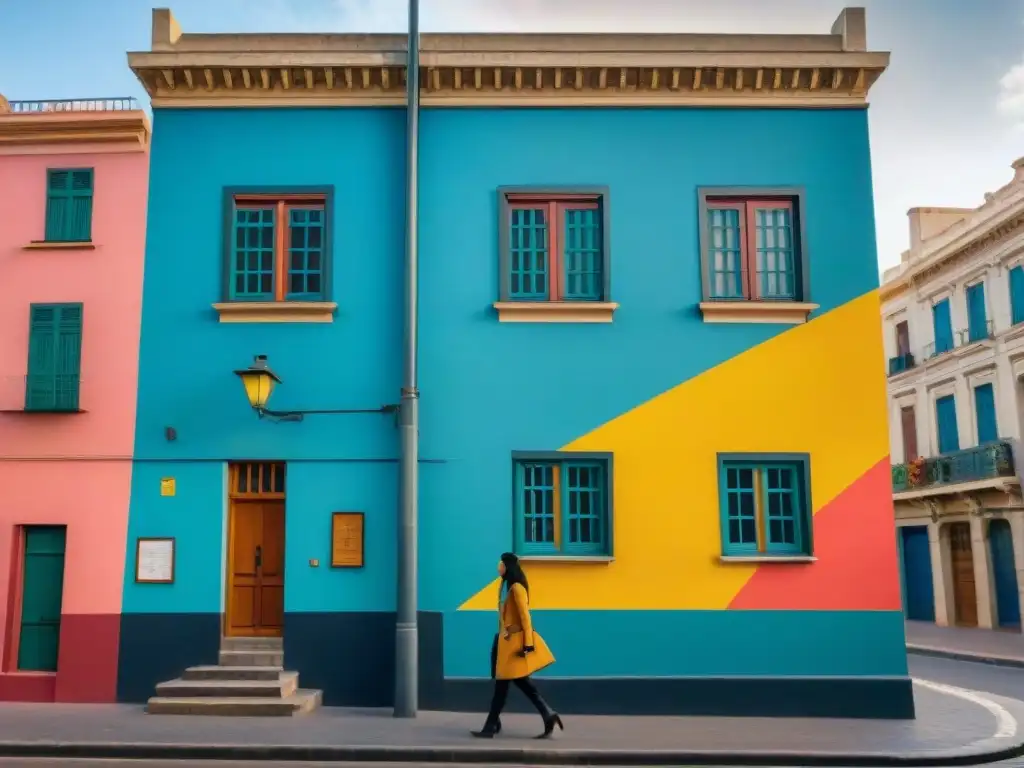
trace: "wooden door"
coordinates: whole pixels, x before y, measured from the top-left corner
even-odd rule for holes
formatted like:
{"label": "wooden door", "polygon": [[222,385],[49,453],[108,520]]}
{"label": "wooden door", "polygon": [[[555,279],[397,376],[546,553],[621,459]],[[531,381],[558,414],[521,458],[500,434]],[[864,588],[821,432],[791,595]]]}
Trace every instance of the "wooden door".
{"label": "wooden door", "polygon": [[901,423],[904,446],[904,461],[908,462],[918,458],[918,452],[916,428],[916,417],[913,405],[901,408]]}
{"label": "wooden door", "polygon": [[58,663],[65,557],[66,527],[61,526],[34,526],[25,528],[25,538],[20,631],[17,670],[56,672]]}
{"label": "wooden door", "polygon": [[953,523],[950,527],[950,540],[955,622],[957,625],[974,627],[978,625],[976,588],[970,527],[968,523]]}
{"label": "wooden door", "polygon": [[236,501],[232,503],[230,531],[227,614],[226,629],[228,635],[253,636],[280,636],[283,625],[284,568],[284,503],[280,501]]}

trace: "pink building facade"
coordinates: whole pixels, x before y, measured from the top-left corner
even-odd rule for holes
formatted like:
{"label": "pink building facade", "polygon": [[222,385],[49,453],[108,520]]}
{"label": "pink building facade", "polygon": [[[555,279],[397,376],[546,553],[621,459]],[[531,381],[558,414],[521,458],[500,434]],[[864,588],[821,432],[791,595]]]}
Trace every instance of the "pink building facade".
{"label": "pink building facade", "polygon": [[146,216],[150,127],[145,113],[130,99],[81,102],[7,102],[0,96],[0,584],[0,700],[83,702],[115,701],[126,530],[131,483]]}

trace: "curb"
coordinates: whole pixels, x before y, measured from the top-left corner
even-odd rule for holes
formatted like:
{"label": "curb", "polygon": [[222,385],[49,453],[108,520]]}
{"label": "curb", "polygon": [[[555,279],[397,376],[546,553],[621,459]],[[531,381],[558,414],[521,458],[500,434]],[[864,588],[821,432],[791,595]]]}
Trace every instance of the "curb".
{"label": "curb", "polygon": [[1024,658],[1018,658],[1002,656],[991,654],[980,654],[963,651],[953,650],[938,647],[907,643],[906,648],[907,652],[911,654],[987,664],[995,666],[1024,669]]}
{"label": "curb", "polygon": [[995,762],[1024,756],[1024,742],[991,739],[965,748],[898,754],[872,753],[756,752],[648,750],[575,750],[508,748],[387,747],[375,746],[297,746],[212,745],[104,742],[0,742],[0,757],[162,760],[214,760],[302,762],[516,765],[697,766],[964,766]]}

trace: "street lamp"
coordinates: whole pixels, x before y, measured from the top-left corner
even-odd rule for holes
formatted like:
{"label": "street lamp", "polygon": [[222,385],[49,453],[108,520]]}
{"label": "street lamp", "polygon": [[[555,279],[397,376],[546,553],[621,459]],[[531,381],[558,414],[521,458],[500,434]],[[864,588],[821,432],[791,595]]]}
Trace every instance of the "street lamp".
{"label": "street lamp", "polygon": [[281,379],[269,368],[266,355],[257,355],[248,368],[233,371],[241,380],[248,400],[251,406],[261,418],[266,412],[266,405],[276,385],[281,383]]}
{"label": "street lamp", "polygon": [[265,408],[276,385],[281,383],[281,379],[269,366],[266,355],[256,355],[252,363],[248,368],[235,370],[234,374],[241,379],[248,402],[260,418],[269,417],[277,421],[302,421],[305,415],[314,414],[368,414],[372,413],[397,414],[400,409],[398,405],[391,404],[371,409],[334,409],[275,411]]}

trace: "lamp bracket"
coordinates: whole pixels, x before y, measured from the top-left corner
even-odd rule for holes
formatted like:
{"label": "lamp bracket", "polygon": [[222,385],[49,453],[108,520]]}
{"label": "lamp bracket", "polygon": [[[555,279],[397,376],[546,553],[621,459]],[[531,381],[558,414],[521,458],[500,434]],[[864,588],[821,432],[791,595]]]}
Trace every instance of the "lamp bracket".
{"label": "lamp bracket", "polygon": [[260,419],[266,417],[278,422],[302,422],[306,415],[335,415],[358,414],[397,414],[399,410],[399,405],[391,404],[372,409],[315,409],[284,411],[277,411],[261,408],[255,408]]}

